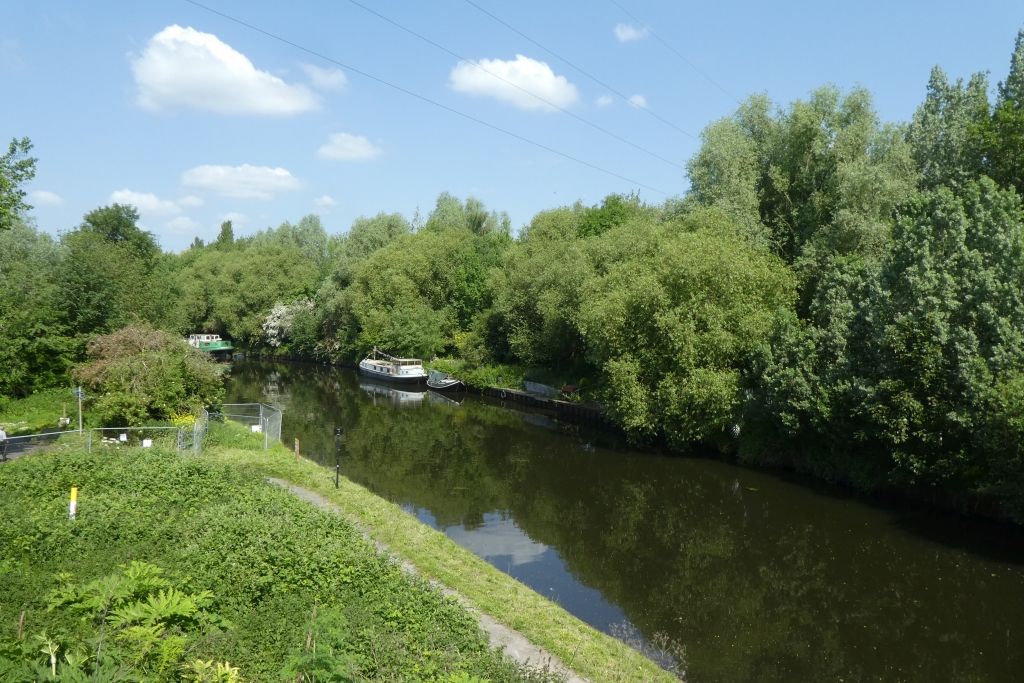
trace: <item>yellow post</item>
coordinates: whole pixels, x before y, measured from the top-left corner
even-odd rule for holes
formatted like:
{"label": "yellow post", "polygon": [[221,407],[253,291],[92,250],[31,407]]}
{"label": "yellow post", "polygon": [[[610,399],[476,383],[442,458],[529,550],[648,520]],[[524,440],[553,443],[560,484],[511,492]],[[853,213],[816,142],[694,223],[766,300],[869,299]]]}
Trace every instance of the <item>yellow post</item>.
{"label": "yellow post", "polygon": [[300,457],[300,443],[298,438],[296,438],[295,441],[295,445],[294,449],[296,460],[298,461]]}
{"label": "yellow post", "polygon": [[69,513],[69,519],[72,520],[76,519],[77,508],[78,488],[76,487],[72,487],[70,492]]}

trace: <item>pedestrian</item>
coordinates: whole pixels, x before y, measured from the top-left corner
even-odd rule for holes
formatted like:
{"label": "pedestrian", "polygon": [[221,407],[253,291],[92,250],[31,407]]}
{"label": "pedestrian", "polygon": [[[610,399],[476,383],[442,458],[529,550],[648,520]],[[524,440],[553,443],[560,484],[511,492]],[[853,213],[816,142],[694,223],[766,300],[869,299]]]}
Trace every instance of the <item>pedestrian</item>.
{"label": "pedestrian", "polygon": [[0,462],[7,462],[6,451],[7,453],[8,438],[7,434],[2,425],[0,425]]}

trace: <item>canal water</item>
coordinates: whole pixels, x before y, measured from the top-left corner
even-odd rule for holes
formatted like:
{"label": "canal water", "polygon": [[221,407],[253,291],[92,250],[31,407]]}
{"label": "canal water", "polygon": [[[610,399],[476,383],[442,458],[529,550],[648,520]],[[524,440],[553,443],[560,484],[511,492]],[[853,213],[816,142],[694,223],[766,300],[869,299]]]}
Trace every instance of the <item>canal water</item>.
{"label": "canal water", "polygon": [[341,473],[401,506],[468,549],[597,628],[633,645],[691,683],[862,681],[1024,681],[1024,534],[1002,526],[877,505],[831,488],[784,475],[754,471],[707,458],[671,456],[634,450],[612,437],[466,395],[458,404],[436,393],[371,384],[350,370],[300,364],[246,362],[236,363],[227,387],[230,402],[265,401],[284,409],[283,442],[300,439],[303,454],[334,468],[334,426],[345,427]]}

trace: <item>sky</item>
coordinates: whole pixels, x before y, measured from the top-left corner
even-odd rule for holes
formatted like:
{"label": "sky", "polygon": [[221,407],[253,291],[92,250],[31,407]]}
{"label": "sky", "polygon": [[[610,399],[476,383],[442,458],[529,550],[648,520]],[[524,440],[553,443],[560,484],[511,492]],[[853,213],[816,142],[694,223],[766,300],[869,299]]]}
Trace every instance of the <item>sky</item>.
{"label": "sky", "polygon": [[316,213],[329,233],[345,232],[355,218],[384,212],[426,216],[443,190],[509,213],[516,230],[542,210],[579,201],[593,205],[609,194],[636,192],[650,203],[686,193],[685,163],[697,151],[701,129],[732,112],[749,94],[765,92],[780,105],[827,83],[870,89],[883,121],[907,121],[923,99],[930,70],[938,64],[953,78],[988,70],[992,86],[1007,74],[1015,37],[1024,24],[1022,2],[693,2],[682,0],[602,0],[563,2],[473,0],[288,2],[218,0],[102,3],[3,1],[0,8],[0,137],[30,137],[38,162],[36,178],[26,187],[38,227],[55,235],[73,229],[87,211],[114,202],[133,204],[165,250],[184,250],[195,238],[214,239],[223,220],[232,220],[237,236]]}

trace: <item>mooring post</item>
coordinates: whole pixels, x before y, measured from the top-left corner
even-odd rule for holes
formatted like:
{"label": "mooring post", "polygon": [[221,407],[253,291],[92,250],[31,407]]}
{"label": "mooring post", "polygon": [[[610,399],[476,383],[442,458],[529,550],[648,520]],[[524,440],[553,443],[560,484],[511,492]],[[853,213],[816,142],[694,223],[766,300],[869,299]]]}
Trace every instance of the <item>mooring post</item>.
{"label": "mooring post", "polygon": [[334,429],[334,433],[336,440],[336,490],[339,486],[340,474],[340,453],[341,437],[344,431],[342,427],[337,427]]}

